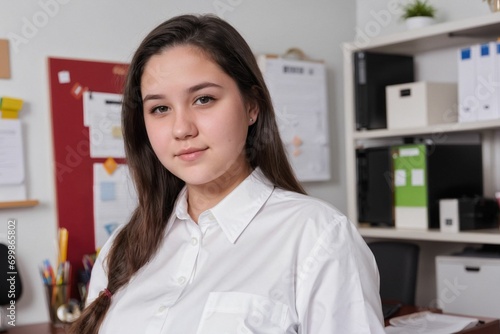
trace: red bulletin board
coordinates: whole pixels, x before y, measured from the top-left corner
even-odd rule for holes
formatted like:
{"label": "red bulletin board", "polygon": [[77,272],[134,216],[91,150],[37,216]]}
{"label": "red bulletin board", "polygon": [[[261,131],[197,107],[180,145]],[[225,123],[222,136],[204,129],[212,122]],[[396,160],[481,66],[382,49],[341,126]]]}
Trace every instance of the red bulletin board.
{"label": "red bulletin board", "polygon": [[[82,95],[85,90],[107,93],[121,93],[127,70],[129,64],[52,58],[48,58],[52,117],[53,144],[55,161],[54,166],[58,222],[59,227],[66,227],[69,234],[67,258],[73,267],[72,277],[76,277],[76,270],[83,268],[82,255],[95,252],[94,231],[93,196],[93,164],[106,161],[104,159],[90,158],[89,129],[84,126],[83,115],[83,102]],[[124,159],[116,159],[118,163],[124,163]]]}

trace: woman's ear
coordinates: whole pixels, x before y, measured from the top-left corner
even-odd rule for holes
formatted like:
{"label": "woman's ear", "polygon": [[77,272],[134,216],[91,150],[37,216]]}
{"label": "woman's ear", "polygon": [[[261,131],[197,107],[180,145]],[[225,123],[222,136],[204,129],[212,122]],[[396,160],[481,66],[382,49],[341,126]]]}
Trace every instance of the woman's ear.
{"label": "woman's ear", "polygon": [[[250,125],[254,124],[257,120],[260,110],[259,105],[256,98],[252,98],[251,100],[247,102],[246,109],[247,107],[247,113],[249,121],[249,125]],[[254,94],[257,94],[257,88],[253,87]]]}
{"label": "woman's ear", "polygon": [[250,125],[254,124],[257,120],[259,113],[259,109],[256,103],[255,102],[255,106],[250,107],[248,110],[248,115],[249,125]]}

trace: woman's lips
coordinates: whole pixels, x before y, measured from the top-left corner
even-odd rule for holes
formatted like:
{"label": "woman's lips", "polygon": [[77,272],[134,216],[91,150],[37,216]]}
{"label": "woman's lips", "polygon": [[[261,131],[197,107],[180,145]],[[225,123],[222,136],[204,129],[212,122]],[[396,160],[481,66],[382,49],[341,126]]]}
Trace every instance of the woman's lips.
{"label": "woman's lips", "polygon": [[191,148],[187,149],[184,149],[180,151],[175,156],[184,161],[193,161],[197,159],[202,155],[203,155],[207,148]]}

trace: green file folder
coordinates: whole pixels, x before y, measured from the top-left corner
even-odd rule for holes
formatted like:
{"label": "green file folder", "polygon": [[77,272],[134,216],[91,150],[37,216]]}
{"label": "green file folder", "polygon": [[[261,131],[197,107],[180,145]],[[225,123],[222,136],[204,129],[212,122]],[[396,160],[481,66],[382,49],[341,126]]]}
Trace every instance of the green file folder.
{"label": "green file folder", "polygon": [[411,144],[409,145],[393,146],[392,151],[394,174],[394,193],[395,215],[395,226],[401,228],[426,229],[428,225],[428,200],[427,147],[423,144]]}
{"label": "green file folder", "polygon": [[426,146],[422,144],[404,145],[393,147],[393,156],[395,195],[395,207],[426,207],[428,198],[427,193]]}

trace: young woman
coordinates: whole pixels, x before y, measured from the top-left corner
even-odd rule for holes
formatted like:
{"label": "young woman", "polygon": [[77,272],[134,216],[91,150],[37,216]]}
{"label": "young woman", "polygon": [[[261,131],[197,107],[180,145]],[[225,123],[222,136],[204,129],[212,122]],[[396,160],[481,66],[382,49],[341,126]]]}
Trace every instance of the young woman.
{"label": "young woman", "polygon": [[291,170],[279,135],[269,94],[250,48],[232,26],[216,17],[186,15],[170,19],[153,30],[140,45],[132,60],[124,93],[123,127],[128,163],[137,188],[139,204],[129,222],[112,236],[101,252],[93,271],[86,309],[71,329],[72,333],[172,333],[176,334],[269,333],[383,333],[377,269],[373,256],[353,225],[339,212],[329,204],[307,196]]}

